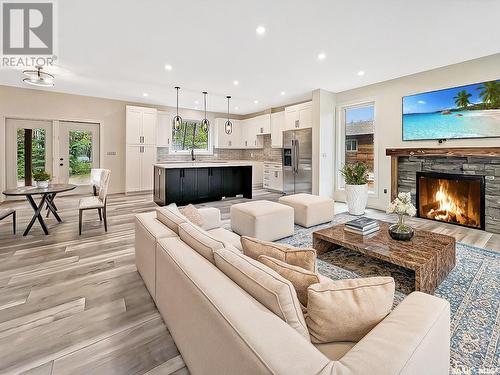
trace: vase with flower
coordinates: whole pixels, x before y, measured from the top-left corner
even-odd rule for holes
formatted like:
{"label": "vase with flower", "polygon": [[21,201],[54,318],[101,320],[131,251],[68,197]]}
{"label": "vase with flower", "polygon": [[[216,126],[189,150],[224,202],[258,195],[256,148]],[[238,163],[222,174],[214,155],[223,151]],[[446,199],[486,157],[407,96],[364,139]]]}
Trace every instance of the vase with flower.
{"label": "vase with flower", "polygon": [[396,240],[407,241],[411,239],[414,235],[414,231],[412,227],[405,223],[405,216],[416,216],[416,209],[411,200],[411,195],[408,191],[408,193],[399,193],[396,199],[391,202],[387,208],[387,213],[390,214],[394,213],[398,215],[398,219],[397,223],[393,224],[389,227],[389,233],[392,238]]}

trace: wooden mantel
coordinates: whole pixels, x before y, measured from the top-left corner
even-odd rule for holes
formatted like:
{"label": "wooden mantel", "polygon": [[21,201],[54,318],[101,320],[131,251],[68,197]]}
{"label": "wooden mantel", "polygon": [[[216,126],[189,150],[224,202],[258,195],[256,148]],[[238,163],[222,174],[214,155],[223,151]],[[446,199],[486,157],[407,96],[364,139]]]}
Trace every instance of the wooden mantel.
{"label": "wooden mantel", "polygon": [[408,156],[455,156],[459,157],[474,156],[500,157],[500,147],[474,147],[452,148],[441,148],[386,148],[386,155],[391,157]]}
{"label": "wooden mantel", "polygon": [[396,199],[398,188],[398,158],[404,156],[416,156],[420,157],[425,156],[463,157],[471,156],[480,157],[500,157],[500,147],[476,147],[448,148],[443,147],[441,148],[386,148],[386,155],[391,157],[391,199]]}

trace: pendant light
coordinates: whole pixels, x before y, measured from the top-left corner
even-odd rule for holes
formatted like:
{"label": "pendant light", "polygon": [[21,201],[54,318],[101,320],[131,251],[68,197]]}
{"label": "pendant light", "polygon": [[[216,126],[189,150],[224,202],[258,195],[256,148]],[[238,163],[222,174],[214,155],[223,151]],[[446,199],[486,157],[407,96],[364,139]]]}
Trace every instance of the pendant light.
{"label": "pendant light", "polygon": [[179,116],[179,91],[180,87],[175,87],[175,88],[177,91],[177,101],[176,110],[177,108],[176,116],[174,116],[173,121],[173,127],[174,131],[179,131],[181,128],[183,119]]}
{"label": "pendant light", "polygon": [[202,130],[206,133],[208,133],[210,124],[209,120],[207,119],[206,108],[206,97],[208,93],[205,91],[203,92],[204,98],[204,112],[205,116],[203,120],[201,122],[201,126]]}
{"label": "pendant light", "polygon": [[227,120],[225,123],[225,133],[228,135],[232,134],[233,129],[233,125],[229,118],[229,108],[230,104],[229,103],[231,96],[226,96],[228,103]]}
{"label": "pendant light", "polygon": [[54,76],[42,71],[44,69],[40,66],[36,66],[36,70],[24,70],[22,73],[28,77],[23,79],[23,82],[31,85],[45,87],[50,87],[54,86]]}

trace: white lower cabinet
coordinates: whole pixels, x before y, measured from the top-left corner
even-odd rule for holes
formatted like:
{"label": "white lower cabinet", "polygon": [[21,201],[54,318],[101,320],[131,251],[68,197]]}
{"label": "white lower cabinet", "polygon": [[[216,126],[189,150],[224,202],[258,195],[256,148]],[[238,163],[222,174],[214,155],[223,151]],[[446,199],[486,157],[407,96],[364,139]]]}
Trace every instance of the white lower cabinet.
{"label": "white lower cabinet", "polygon": [[152,190],[153,186],[153,165],[156,161],[156,147],[147,145],[126,145],[126,192],[147,191]]}
{"label": "white lower cabinet", "polygon": [[271,163],[267,162],[269,163],[264,163],[263,172],[263,188],[276,191],[283,192],[283,178],[282,165],[279,163]]}

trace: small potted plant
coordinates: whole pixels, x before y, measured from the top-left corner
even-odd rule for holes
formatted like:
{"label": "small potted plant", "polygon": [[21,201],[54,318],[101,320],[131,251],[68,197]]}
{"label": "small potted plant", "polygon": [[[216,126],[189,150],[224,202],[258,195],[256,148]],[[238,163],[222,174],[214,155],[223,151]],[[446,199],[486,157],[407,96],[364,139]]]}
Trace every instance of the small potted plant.
{"label": "small potted plant", "polygon": [[46,188],[48,187],[51,176],[45,170],[41,170],[33,173],[33,178],[36,183],[37,188]]}
{"label": "small potted plant", "polygon": [[366,164],[358,162],[353,164],[344,164],[340,172],[344,178],[345,182],[346,198],[348,207],[348,211],[350,214],[359,216],[364,214],[368,198],[368,190],[367,177],[368,169]]}
{"label": "small potted plant", "polygon": [[416,209],[411,200],[411,192],[405,193],[398,193],[398,197],[391,202],[387,208],[387,213],[389,214],[394,213],[398,215],[398,223],[392,224],[389,228],[389,233],[392,238],[398,240],[408,241],[412,238],[414,234],[414,230],[410,226],[405,223],[405,216],[416,216]]}

